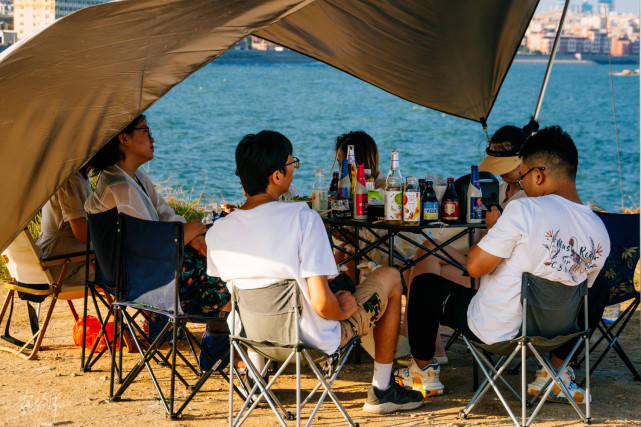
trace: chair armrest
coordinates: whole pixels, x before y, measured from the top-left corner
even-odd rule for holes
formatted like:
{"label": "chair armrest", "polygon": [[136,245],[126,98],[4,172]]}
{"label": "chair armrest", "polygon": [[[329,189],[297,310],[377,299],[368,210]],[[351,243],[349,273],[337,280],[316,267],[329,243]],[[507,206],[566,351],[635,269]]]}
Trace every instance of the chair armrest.
{"label": "chair armrest", "polygon": [[84,251],[65,254],[59,255],[43,258],[41,258],[41,263],[44,268],[63,264],[68,261],[71,262],[80,262],[85,261],[87,255],[89,255],[90,259],[94,259],[94,250],[90,251]]}

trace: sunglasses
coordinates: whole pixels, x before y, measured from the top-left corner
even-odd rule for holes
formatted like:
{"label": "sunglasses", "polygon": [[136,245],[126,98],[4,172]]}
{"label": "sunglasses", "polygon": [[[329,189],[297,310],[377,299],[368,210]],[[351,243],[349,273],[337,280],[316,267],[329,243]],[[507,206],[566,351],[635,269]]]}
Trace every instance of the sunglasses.
{"label": "sunglasses", "polygon": [[534,170],[537,169],[541,171],[545,171],[546,167],[532,167],[527,171],[519,176],[519,178],[515,181],[520,190],[524,190],[524,188],[522,184],[522,180],[530,173]]}

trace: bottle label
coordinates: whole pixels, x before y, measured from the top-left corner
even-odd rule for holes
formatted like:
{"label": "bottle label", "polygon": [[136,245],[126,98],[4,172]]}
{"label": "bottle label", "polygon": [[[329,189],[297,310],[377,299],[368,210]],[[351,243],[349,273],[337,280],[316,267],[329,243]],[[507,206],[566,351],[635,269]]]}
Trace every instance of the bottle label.
{"label": "bottle label", "polygon": [[403,195],[402,191],[390,190],[392,191],[385,191],[384,215],[384,219],[387,220],[399,221],[403,218],[402,214],[403,210]]}
{"label": "bottle label", "polygon": [[368,195],[366,194],[354,194],[354,217],[358,219],[367,217]]}
{"label": "bottle label", "polygon": [[470,197],[469,204],[470,204],[469,209],[469,222],[482,222],[482,212],[483,214],[482,205],[482,201],[481,197]]}
{"label": "bottle label", "polygon": [[451,221],[459,219],[459,201],[442,201],[442,219]]}
{"label": "bottle label", "polygon": [[403,210],[403,218],[404,222],[418,223],[420,220],[420,192],[405,192],[403,196],[404,205]]}
{"label": "bottle label", "polygon": [[439,210],[439,203],[436,201],[428,201],[423,204],[423,220],[428,221],[433,221],[438,220]]}

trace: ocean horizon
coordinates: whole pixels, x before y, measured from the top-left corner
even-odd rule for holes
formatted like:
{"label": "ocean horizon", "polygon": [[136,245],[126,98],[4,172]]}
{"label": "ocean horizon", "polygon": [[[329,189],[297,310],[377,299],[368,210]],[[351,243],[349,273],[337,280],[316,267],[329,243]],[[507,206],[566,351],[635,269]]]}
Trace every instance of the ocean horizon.
{"label": "ocean horizon", "polygon": [[[304,195],[310,195],[315,168],[324,168],[328,185],[337,135],[354,130],[365,130],[378,143],[381,171],[388,171],[391,149],[399,149],[401,170],[404,177],[429,175],[455,178],[468,173],[471,165],[481,163],[488,140],[479,123],[451,116],[408,102],[324,64],[313,61],[290,63],[259,61],[234,62],[215,61],[187,78],[145,112],[155,138],[155,158],[142,168],[164,188],[178,189],[183,197],[219,201],[236,202],[243,200],[240,185],[235,175],[234,149],[244,135],[266,129],[278,130],[292,141],[295,155],[301,159],[301,167],[296,173],[294,184]],[[573,137],[579,153],[578,189],[584,203],[591,202],[611,212],[622,205],[608,65],[556,64],[553,69],[539,120],[541,127],[559,125]],[[632,76],[613,77],[625,206],[639,205],[639,78]],[[489,136],[504,124],[525,125],[533,112],[546,65],[517,63],[512,65],[488,120]],[[621,71],[626,65],[616,65],[612,70]]]}

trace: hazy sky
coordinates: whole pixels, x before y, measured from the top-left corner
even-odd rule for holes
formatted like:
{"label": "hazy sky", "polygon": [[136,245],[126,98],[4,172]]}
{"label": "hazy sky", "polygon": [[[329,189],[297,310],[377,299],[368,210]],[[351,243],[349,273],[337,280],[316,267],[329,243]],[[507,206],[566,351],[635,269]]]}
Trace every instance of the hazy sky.
{"label": "hazy sky", "polygon": [[[622,13],[633,13],[639,16],[639,0],[614,0],[615,4],[615,11]],[[543,11],[549,10],[555,7],[559,2],[558,0],[541,0],[538,10]],[[570,7],[582,4],[584,0],[571,0]],[[591,4],[595,5],[597,4],[597,0],[588,0]]]}

